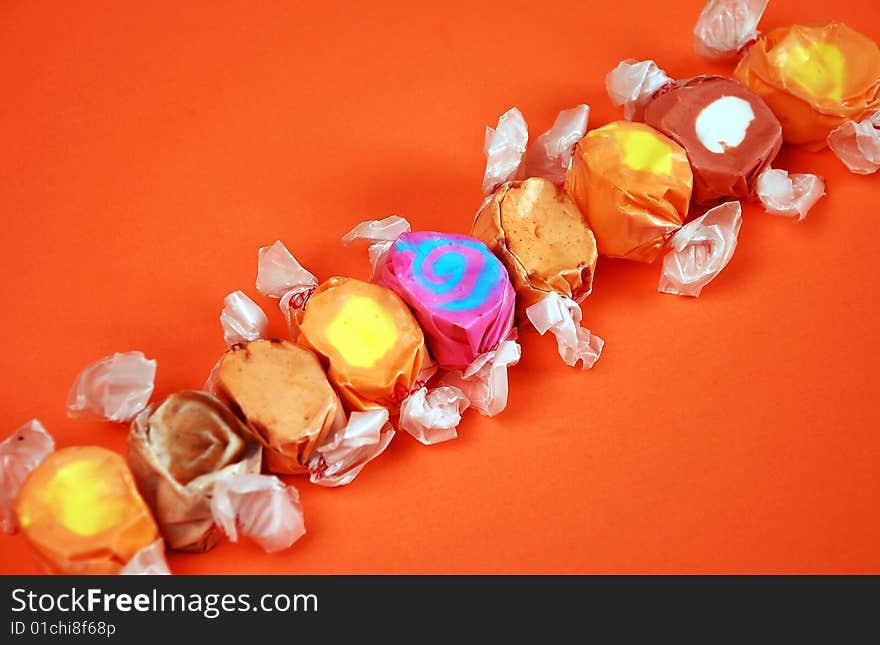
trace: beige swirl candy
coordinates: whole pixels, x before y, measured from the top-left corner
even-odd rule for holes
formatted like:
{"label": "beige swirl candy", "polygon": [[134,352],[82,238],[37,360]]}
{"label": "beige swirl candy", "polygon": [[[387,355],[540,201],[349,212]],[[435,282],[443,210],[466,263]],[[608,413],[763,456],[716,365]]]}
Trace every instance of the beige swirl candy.
{"label": "beige swirl candy", "polygon": [[260,473],[261,447],[240,420],[217,398],[207,392],[183,391],[168,396],[161,404],[147,409],[133,421],[129,435],[128,460],[139,489],[153,512],[167,545],[173,549],[201,552],[213,547],[220,536],[211,513],[211,498],[217,481],[231,475]]}

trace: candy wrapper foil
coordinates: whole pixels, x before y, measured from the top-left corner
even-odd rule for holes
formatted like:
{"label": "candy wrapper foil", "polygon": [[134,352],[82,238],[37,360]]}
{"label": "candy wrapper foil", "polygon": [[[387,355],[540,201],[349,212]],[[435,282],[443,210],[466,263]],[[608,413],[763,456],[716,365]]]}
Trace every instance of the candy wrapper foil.
{"label": "candy wrapper foil", "polygon": [[384,452],[395,434],[389,422],[389,412],[383,408],[377,408],[363,412],[352,412],[346,425],[335,429],[317,449],[309,464],[310,482],[329,487],[345,485],[351,482],[368,463]]}
{"label": "candy wrapper foil", "polygon": [[316,448],[327,436],[332,428],[344,424],[344,412],[335,391],[328,381],[318,358],[313,352],[287,341],[273,340],[260,340],[234,346],[224,355],[214,373],[214,391],[245,423],[262,444],[265,467],[273,473],[295,474],[308,472],[308,464]]}
{"label": "candy wrapper foil", "polygon": [[516,318],[523,319],[526,308],[540,301],[549,293],[556,293],[580,301],[590,293],[598,254],[595,238],[574,200],[563,190],[548,180],[534,177],[523,181],[509,182],[496,191],[489,202],[477,215],[472,232],[473,236],[483,242],[499,258],[506,269],[516,293]]}
{"label": "candy wrapper foil", "polygon": [[146,406],[153,391],[156,371],[156,361],[147,359],[141,352],[134,351],[123,353],[118,353],[101,359],[87,366],[77,377],[68,395],[67,407],[68,415],[73,418],[90,417],[119,422],[127,422]]}
{"label": "candy wrapper foil", "polygon": [[659,287],[659,292],[688,296],[698,297],[704,286],[713,280],[730,261],[736,248],[738,235],[742,223],[741,206],[739,202],[729,202],[716,207],[682,227],[670,240],[670,251],[665,255]]}
{"label": "candy wrapper foil", "polygon": [[617,121],[589,132],[577,145],[571,167],[566,177],[565,188],[577,203],[596,239],[600,255],[650,262],[659,256],[666,241],[681,225],[688,212],[693,183],[693,177],[686,153],[677,143],[645,124],[622,121]]}
{"label": "candy wrapper foil", "polygon": [[734,80],[717,76],[701,76],[678,82],[646,103],[644,111],[644,121],[678,143],[687,153],[693,172],[693,200],[704,205],[725,198],[745,199],[754,192],[758,176],[775,158],[782,144],[782,128],[779,121],[760,96]]}
{"label": "candy wrapper foil", "polygon": [[164,543],[161,538],[137,552],[133,558],[126,564],[120,572],[120,575],[171,575],[164,553]]}
{"label": "candy wrapper foil", "polygon": [[785,142],[802,145],[814,150],[822,149],[830,132],[850,120],[859,121],[880,108],[880,48],[867,37],[841,23],[832,23],[820,26],[795,25],[776,29],[761,37],[740,61],[735,72],[737,78],[762,97],[781,122]]}
{"label": "candy wrapper foil", "polygon": [[14,533],[18,526],[13,507],[21,486],[30,474],[55,448],[54,440],[38,420],[34,419],[19,428],[0,444],[0,525],[6,533]]}
{"label": "candy wrapper foil", "polygon": [[866,175],[875,173],[880,167],[880,110],[871,116],[859,122],[848,121],[831,132],[828,138],[828,144],[834,153],[847,167],[853,173]]}
{"label": "candy wrapper foil", "polygon": [[327,367],[328,377],[349,410],[364,411],[378,407],[393,409],[406,397],[419,374],[427,354],[423,334],[411,312],[398,295],[383,286],[345,277],[333,277],[321,284],[311,297],[305,310],[299,314],[301,333],[297,342],[316,352]]}
{"label": "candy wrapper foil", "polygon": [[133,478],[123,458],[104,448],[90,446],[65,448],[49,455],[33,472],[21,488],[15,507],[21,530],[43,568],[49,573],[64,574],[118,574],[139,551],[159,539],[159,532],[146,504],[139,494]]}
{"label": "candy wrapper foil", "polygon": [[616,68],[606,75],[606,89],[610,98],[615,105],[624,107],[624,116],[627,121],[643,115],[644,106],[663,88],[669,86],[672,82],[669,76],[651,60],[638,61],[633,59],[627,59],[618,64]]}
{"label": "candy wrapper foil", "polygon": [[603,340],[580,325],[583,314],[578,303],[568,297],[551,291],[540,301],[527,308],[526,316],[541,336],[550,331],[556,339],[560,356],[565,363],[573,367],[580,361],[583,369],[592,368],[600,357],[604,344]]}
{"label": "candy wrapper foil", "polygon": [[143,411],[132,423],[128,443],[128,462],[139,489],[150,508],[170,549],[200,552],[212,548],[219,538],[210,509],[210,499],[216,480],[228,474],[260,473],[261,447],[242,423],[219,399],[205,392],[183,391],[169,396],[160,404]]}
{"label": "candy wrapper foil", "polygon": [[469,401],[460,389],[448,386],[441,386],[430,390],[426,387],[421,387],[405,400],[401,406],[398,426],[423,444],[428,445],[439,443],[457,438],[457,427],[461,420],[461,415],[469,406]]}
{"label": "candy wrapper foil", "polygon": [[540,135],[527,149],[522,164],[525,177],[538,177],[546,179],[558,185],[562,184],[572,159],[574,147],[587,131],[589,115],[589,106],[582,104],[574,108],[561,111],[550,129]]}
{"label": "candy wrapper foil", "polygon": [[463,235],[429,232],[417,232],[402,234],[391,248],[379,282],[401,297],[412,310],[422,329],[431,354],[442,369],[463,369],[479,355],[495,348],[511,331],[514,317],[515,293],[505,268],[482,241]]}
{"label": "candy wrapper foil", "polygon": [[496,349],[479,356],[464,370],[446,372],[439,378],[439,385],[456,388],[462,392],[472,407],[485,416],[495,416],[506,408],[508,397],[508,382],[507,369],[517,363],[521,356],[521,349],[519,344],[511,338],[516,336],[513,332],[510,338],[501,342]]}
{"label": "candy wrapper foil", "polygon": [[224,300],[224,307],[221,313],[220,319],[225,341],[228,345],[253,341],[264,337],[268,326],[268,318],[261,308],[242,291],[236,291],[229,294]]}
{"label": "candy wrapper foil", "polygon": [[824,180],[816,175],[804,173],[800,174],[790,174],[784,170],[768,168],[758,179],[757,193],[760,200],[768,213],[790,218],[796,221],[802,220],[810,210],[825,193],[824,188]]}
{"label": "candy wrapper foil", "polygon": [[373,271],[371,279],[373,282],[380,275],[384,266],[389,249],[399,236],[412,230],[409,223],[405,218],[397,216],[390,216],[380,220],[373,220],[361,222],[350,231],[342,238],[342,242],[347,245],[362,240],[369,243],[369,258]]}
{"label": "candy wrapper foil", "polygon": [[758,38],[759,33],[757,28],[769,0],[710,0],[701,13],[694,29],[694,49],[699,56],[710,59],[732,59]]}
{"label": "candy wrapper foil", "polygon": [[275,476],[251,474],[225,476],[217,481],[211,503],[212,512],[217,523],[233,542],[237,542],[239,533],[251,538],[266,552],[277,552],[289,547],[306,533],[298,491],[292,486],[287,486]]}
{"label": "candy wrapper foil", "polygon": [[484,150],[487,160],[483,181],[483,193],[488,196],[499,186],[509,180],[514,178],[520,168],[526,150],[528,139],[528,128],[522,113],[516,108],[511,108],[499,118],[496,128],[486,127]]}

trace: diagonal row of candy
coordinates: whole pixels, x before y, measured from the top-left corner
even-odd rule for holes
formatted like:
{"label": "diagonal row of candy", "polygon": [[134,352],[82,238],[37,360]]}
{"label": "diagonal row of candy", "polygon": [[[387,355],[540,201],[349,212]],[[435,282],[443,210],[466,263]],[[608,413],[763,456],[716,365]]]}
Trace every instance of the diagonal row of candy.
{"label": "diagonal row of candy", "polygon": [[[779,28],[762,37],[756,30],[768,0],[711,0],[700,16],[694,32],[696,52],[713,59],[739,58],[733,78],[712,75],[674,81],[652,61],[622,61],[605,79],[611,101],[624,108],[625,119],[588,131],[589,109],[585,104],[560,113],[553,127],[529,145],[528,127],[519,109],[509,109],[485,135],[484,199],[469,235],[415,231],[401,216],[363,222],[343,237],[343,243],[367,242],[372,273],[369,281],[337,276],[319,282],[280,241],[259,250],[256,289],[264,296],[277,299],[290,339],[267,338],[268,316],[241,290],[227,296],[220,319],[227,348],[200,390],[181,391],[150,404],[157,364],[139,352],[116,354],[88,366],[73,384],[68,403],[69,414],[129,424],[127,460],[99,446],[55,449],[54,441],[38,421],[28,423],[0,445],[0,510],[5,531],[21,530],[45,571],[59,573],[167,573],[164,548],[202,553],[223,537],[249,536],[269,553],[287,548],[306,532],[297,490],[277,476],[302,475],[321,486],[345,486],[386,449],[398,430],[427,445],[452,440],[467,408],[492,417],[505,409],[508,397],[507,370],[520,360],[519,332],[527,328],[554,335],[561,358],[570,366],[593,367],[605,343],[582,325],[581,302],[590,294],[599,256],[651,263],[662,257],[659,292],[695,297],[732,259],[742,221],[741,201],[757,197],[768,212],[800,221],[825,192],[823,179],[770,167],[784,142],[818,150],[827,145],[854,173],[869,174],[880,169],[880,48],[866,37],[840,23]],[[691,220],[693,207],[710,207]]]}

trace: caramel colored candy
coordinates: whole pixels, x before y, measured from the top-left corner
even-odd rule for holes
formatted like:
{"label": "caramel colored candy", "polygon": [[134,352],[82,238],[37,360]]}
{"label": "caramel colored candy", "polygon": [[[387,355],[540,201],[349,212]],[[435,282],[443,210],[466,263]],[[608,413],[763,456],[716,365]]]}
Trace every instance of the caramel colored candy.
{"label": "caramel colored candy", "polygon": [[261,447],[241,421],[217,398],[207,392],[183,391],[169,396],[160,404],[141,413],[132,423],[129,439],[129,464],[140,491],[153,511],[167,546],[174,549],[200,552],[211,548],[221,536],[212,516],[210,505],[215,481],[229,475],[260,473]]}
{"label": "caramel colored candy", "polygon": [[784,140],[789,143],[802,144],[812,149],[823,149],[829,132],[850,120],[859,121],[880,108],[880,48],[870,39],[842,23],[833,22],[822,26],[793,25],[776,29],[761,37],[740,61],[735,72],[737,78],[763,98],[782,124]]}
{"label": "caramel colored candy", "polygon": [[599,254],[651,263],[659,256],[667,240],[682,224],[688,212],[693,183],[692,171],[685,151],[675,142],[648,125],[626,121],[617,121],[591,131],[576,145],[573,160],[565,179],[565,187],[579,207],[596,238]]}
{"label": "caramel colored candy", "polygon": [[521,181],[510,182],[498,189],[477,216],[471,234],[485,243],[502,262],[507,270],[517,294],[517,318],[522,319],[526,308],[538,302],[551,291],[578,301],[589,294],[598,255],[595,238],[574,201],[565,191],[546,179],[534,177]]}
{"label": "caramel colored candy", "polygon": [[385,287],[350,278],[334,277],[322,283],[312,295],[299,318],[301,331],[298,342],[318,353],[328,365],[328,376],[348,408],[355,411],[363,411],[379,407],[394,408],[408,395],[420,372],[426,355],[423,333],[409,309],[400,297]]}
{"label": "caramel colored candy", "polygon": [[15,507],[22,533],[33,549],[39,562],[47,572],[59,574],[117,574],[137,552],[158,539],[159,532],[146,504],[140,495],[125,460],[115,453],[100,447],[67,447],[49,455],[29,477],[21,488]]}
{"label": "caramel colored candy", "polygon": [[229,405],[246,423],[263,444],[266,467],[272,472],[292,474],[308,472],[308,462],[314,451],[335,424],[344,422],[344,414],[338,398],[330,384],[316,355],[304,348],[287,341],[275,340],[259,340],[233,346],[223,357],[215,373],[214,389],[218,397]]}

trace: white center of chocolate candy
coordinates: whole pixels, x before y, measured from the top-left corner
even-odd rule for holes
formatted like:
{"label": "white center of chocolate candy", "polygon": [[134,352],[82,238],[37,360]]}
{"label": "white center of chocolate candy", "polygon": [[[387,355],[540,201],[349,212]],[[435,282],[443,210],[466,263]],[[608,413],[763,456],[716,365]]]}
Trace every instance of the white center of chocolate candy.
{"label": "white center of chocolate candy", "polygon": [[729,148],[734,148],[740,145],[745,138],[749,125],[756,118],[751,105],[747,100],[733,96],[722,96],[703,108],[696,119],[695,126],[698,139],[710,152],[722,154]]}

